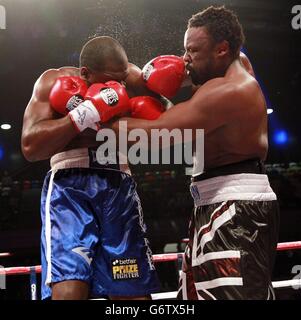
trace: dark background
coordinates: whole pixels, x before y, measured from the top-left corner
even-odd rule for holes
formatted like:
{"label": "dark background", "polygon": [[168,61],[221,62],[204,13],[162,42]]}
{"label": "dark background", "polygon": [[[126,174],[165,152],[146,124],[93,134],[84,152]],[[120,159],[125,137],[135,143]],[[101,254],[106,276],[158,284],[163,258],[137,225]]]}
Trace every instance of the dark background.
{"label": "dark background", "polygon": [[[14,184],[9,196],[1,191],[0,214],[0,251],[14,251],[14,256],[0,261],[4,266],[39,263],[39,234],[40,230],[39,209],[40,190],[43,177],[49,168],[48,160],[31,164],[24,159],[20,150],[20,139],[24,109],[29,101],[34,83],[44,70],[68,65],[77,66],[79,53],[83,44],[94,35],[109,35],[119,40],[126,50],[130,61],[141,67],[150,59],[161,54],[183,54],[183,38],[188,19],[195,13],[210,5],[225,5],[237,13],[245,31],[246,41],[244,48],[253,65],[258,80],[266,97],[268,106],[275,111],[269,116],[269,135],[270,147],[267,161],[271,183],[280,200],[282,221],[279,241],[300,240],[301,214],[300,210],[301,196],[301,150],[299,143],[301,132],[300,120],[301,86],[301,30],[293,30],[291,24],[293,3],[285,0],[269,1],[257,0],[211,1],[189,0],[74,0],[9,0],[0,2],[6,8],[7,30],[0,30],[0,123],[10,123],[13,129],[6,131],[0,129],[0,179],[6,169]],[[136,166],[133,170],[138,184],[154,252],[162,252],[166,243],[172,242],[176,243],[186,236],[187,224],[192,205],[188,190],[189,179],[184,175],[181,167]],[[279,255],[278,267],[275,271],[275,278],[290,277],[291,265],[301,264],[301,258],[296,251]],[[278,144],[273,140],[277,130],[285,130],[287,135],[286,143]],[[181,93],[174,101],[185,99]],[[166,290],[173,285],[167,283]],[[21,299],[24,294],[19,290]]]}

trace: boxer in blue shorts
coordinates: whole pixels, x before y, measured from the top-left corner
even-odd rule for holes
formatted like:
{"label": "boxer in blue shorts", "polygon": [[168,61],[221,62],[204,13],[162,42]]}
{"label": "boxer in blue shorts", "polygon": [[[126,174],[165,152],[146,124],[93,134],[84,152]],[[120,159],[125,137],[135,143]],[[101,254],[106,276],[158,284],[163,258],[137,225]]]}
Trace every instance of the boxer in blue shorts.
{"label": "boxer in blue shorts", "polygon": [[[42,228],[41,242],[42,268],[42,298],[63,299],[86,299],[90,296],[108,296],[112,299],[149,299],[152,292],[157,292],[159,288],[156,272],[152,260],[152,254],[148,242],[139,198],[136,191],[136,185],[130,174],[128,166],[121,163],[100,165],[96,160],[95,154],[99,144],[96,140],[96,131],[100,124],[121,113],[130,112],[128,92],[133,96],[151,94],[144,86],[139,68],[128,62],[125,51],[117,41],[109,37],[97,37],[87,42],[82,49],[80,57],[80,68],[68,67],[46,70],[35,83],[33,94],[24,114],[22,137],[22,151],[28,161],[37,161],[51,158],[51,169],[47,175],[43,186],[41,204]],[[149,109],[152,113],[152,106],[148,104],[144,110],[144,114]],[[121,83],[126,82],[127,92]]]}
{"label": "boxer in blue shorts", "polygon": [[[46,177],[42,194],[42,219],[43,223],[42,236],[42,264],[47,273],[43,273],[42,297],[50,296],[51,289],[47,284],[59,282],[63,280],[74,279],[88,282],[92,296],[100,296],[104,295],[115,296],[142,295],[158,290],[156,281],[152,281],[155,276],[155,270],[152,260],[152,256],[145,233],[145,227],[139,198],[136,191],[136,184],[128,173],[107,168],[102,170],[97,162],[87,167],[82,158],[92,159],[93,155],[88,154],[94,150],[84,148],[60,153],[53,156],[51,161],[52,169]],[[79,159],[84,163],[79,167],[74,167],[73,163]]]}

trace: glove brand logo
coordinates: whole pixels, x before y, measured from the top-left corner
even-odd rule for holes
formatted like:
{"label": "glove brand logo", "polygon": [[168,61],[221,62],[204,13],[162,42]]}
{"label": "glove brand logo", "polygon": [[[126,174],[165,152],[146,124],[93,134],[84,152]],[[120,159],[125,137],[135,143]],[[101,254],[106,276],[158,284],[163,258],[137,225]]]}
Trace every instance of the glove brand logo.
{"label": "glove brand logo", "polygon": [[149,78],[154,68],[154,65],[152,63],[148,63],[150,64],[145,65],[142,71],[142,73],[144,81],[148,81]]}
{"label": "glove brand logo", "polygon": [[6,11],[4,6],[0,5],[0,29],[6,29]]}
{"label": "glove brand logo", "polygon": [[80,95],[74,95],[76,96],[72,96],[69,100],[66,105],[66,107],[69,112],[76,108],[77,106],[78,108],[78,105],[84,101],[84,98]]}
{"label": "glove brand logo", "polygon": [[82,257],[88,264],[89,265],[91,264],[92,260],[93,259],[88,256],[91,254],[89,249],[84,247],[77,247],[71,250],[76,253]]}
{"label": "glove brand logo", "polygon": [[118,102],[118,95],[114,89],[112,88],[103,88],[105,89],[101,89],[100,93],[101,97],[107,105],[111,106],[115,106]]}
{"label": "glove brand logo", "polygon": [[130,258],[126,259],[118,259],[114,260],[111,262],[112,266],[112,275],[114,280],[125,280],[139,278],[139,273],[137,259],[133,258]]}
{"label": "glove brand logo", "polygon": [[301,28],[301,5],[296,5],[292,7],[292,11],[291,12],[292,14],[296,14],[292,19],[291,24],[293,29],[296,30],[300,30]]}

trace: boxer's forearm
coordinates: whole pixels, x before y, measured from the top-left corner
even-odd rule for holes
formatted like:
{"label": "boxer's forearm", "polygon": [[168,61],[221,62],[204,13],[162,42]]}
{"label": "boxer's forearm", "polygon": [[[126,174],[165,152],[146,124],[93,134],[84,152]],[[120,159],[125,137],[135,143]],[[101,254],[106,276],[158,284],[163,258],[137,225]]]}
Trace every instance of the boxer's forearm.
{"label": "boxer's forearm", "polygon": [[137,129],[144,129],[148,136],[152,135],[151,134],[151,130],[152,128],[156,128],[155,126],[157,122],[156,120],[151,120],[137,119],[128,117],[124,117],[119,119],[112,124],[112,128],[115,132],[119,134],[119,132],[127,134],[132,130]]}
{"label": "boxer's forearm", "polygon": [[73,125],[69,116],[60,119],[52,120],[43,120],[33,125],[24,132],[23,131],[21,145],[22,143],[22,151],[26,159],[31,162],[48,159],[53,155],[58,152],[62,150],[72,139],[78,135],[78,132]]}

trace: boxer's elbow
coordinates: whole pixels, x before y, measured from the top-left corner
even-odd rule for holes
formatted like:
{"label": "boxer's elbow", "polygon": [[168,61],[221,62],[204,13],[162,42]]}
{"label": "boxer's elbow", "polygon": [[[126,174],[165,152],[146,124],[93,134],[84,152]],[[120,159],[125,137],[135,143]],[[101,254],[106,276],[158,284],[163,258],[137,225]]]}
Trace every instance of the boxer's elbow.
{"label": "boxer's elbow", "polygon": [[23,155],[27,161],[32,162],[38,161],[38,160],[35,156],[34,150],[33,150],[32,146],[22,142],[22,149],[21,147]]}
{"label": "boxer's elbow", "polygon": [[24,135],[22,135],[21,144],[21,148],[23,155],[27,161],[31,162],[35,162],[41,160],[38,154],[39,153],[38,150],[37,146],[34,144],[30,136]]}

